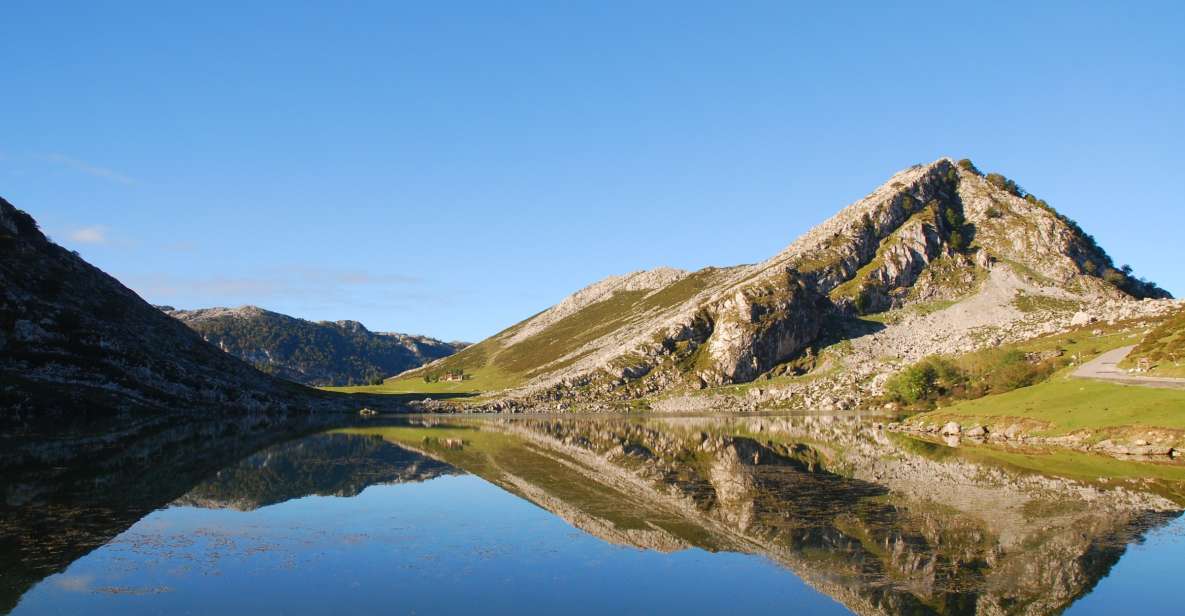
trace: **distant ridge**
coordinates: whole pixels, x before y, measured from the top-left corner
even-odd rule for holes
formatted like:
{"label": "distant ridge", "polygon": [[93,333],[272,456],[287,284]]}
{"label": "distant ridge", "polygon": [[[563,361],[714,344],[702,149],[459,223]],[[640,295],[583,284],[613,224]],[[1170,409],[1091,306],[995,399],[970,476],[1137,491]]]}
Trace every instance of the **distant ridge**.
{"label": "distant ridge", "polygon": [[448,343],[428,337],[396,333],[373,332],[357,321],[314,322],[251,306],[181,310],[162,305],[162,310],[199,333],[206,341],[270,374],[289,380],[313,386],[358,385],[380,381],[384,378],[419,366],[427,362],[449,356],[464,347],[465,343]]}

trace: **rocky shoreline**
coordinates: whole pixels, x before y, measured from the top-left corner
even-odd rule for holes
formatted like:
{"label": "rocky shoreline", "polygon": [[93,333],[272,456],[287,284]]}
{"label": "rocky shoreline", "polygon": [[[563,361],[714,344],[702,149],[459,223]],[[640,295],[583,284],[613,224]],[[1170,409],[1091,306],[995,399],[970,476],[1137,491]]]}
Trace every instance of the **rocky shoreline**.
{"label": "rocky shoreline", "polygon": [[[1142,436],[1114,434],[1119,428],[1096,432],[1081,430],[1058,436],[1041,436],[1033,433],[1046,428],[1041,422],[1019,418],[1003,418],[1007,420],[995,423],[973,422],[961,423],[951,420],[936,423],[909,420],[889,421],[879,425],[886,431],[935,440],[949,446],[957,446],[965,442],[977,445],[988,445],[1012,448],[1059,448],[1132,460],[1173,460],[1185,458],[1185,436],[1178,431],[1159,428],[1140,428]],[[514,399],[496,400],[480,405],[460,406],[443,401],[429,400],[409,403],[413,412],[437,415],[546,415],[559,416],[580,414],[621,415],[634,414],[607,404],[571,406],[560,403],[533,405]],[[739,415],[762,413],[762,409],[749,405],[738,405],[725,413]],[[674,416],[679,414],[671,411],[645,412],[650,417]],[[690,413],[721,412],[714,405],[711,410],[699,408],[682,409]],[[860,411],[840,411],[836,416],[858,415]]]}
{"label": "rocky shoreline", "polygon": [[957,446],[965,440],[978,444],[1036,447],[1057,447],[1121,458],[1174,459],[1185,456],[1185,448],[1180,446],[1181,435],[1174,431],[1152,428],[1147,429],[1144,438],[1127,438],[1118,436],[1097,440],[1099,434],[1083,430],[1060,436],[1040,436],[1031,434],[1031,430],[1038,427],[1031,421],[1011,421],[994,424],[970,423],[965,425],[955,421],[947,421],[943,423],[915,422],[891,422],[885,426],[885,430],[918,436],[937,438],[950,446]]}

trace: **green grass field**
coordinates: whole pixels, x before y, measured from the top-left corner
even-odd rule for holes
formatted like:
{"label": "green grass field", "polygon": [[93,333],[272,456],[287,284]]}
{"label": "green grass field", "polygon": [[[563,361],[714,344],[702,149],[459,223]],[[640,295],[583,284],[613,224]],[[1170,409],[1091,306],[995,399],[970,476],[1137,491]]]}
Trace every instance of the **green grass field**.
{"label": "green grass field", "polygon": [[1001,394],[963,402],[916,416],[910,421],[942,422],[953,420],[962,423],[1002,424],[1008,419],[1027,419],[1042,422],[1046,427],[1037,433],[1046,436],[1064,435],[1079,430],[1099,431],[1123,428],[1157,428],[1185,432],[1185,390],[1160,389],[1116,384],[1073,378],[1065,370],[1047,382]]}
{"label": "green grass field", "polygon": [[493,367],[483,367],[476,370],[466,372],[468,379],[461,381],[445,381],[425,382],[422,377],[416,377],[388,380],[379,385],[339,387],[324,387],[323,390],[347,393],[394,394],[475,394],[484,392],[497,391],[518,385],[522,381],[515,375],[505,375]]}

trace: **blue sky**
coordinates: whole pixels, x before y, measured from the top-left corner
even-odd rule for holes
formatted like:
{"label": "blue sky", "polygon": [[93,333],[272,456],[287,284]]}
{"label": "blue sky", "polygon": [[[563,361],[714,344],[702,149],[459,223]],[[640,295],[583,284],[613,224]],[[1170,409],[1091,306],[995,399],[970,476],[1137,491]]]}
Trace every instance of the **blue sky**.
{"label": "blue sky", "polygon": [[982,169],[1002,172],[1081,223],[1118,260],[1179,295],[1185,293],[1180,236],[1185,224],[1185,3],[956,3],[804,5],[783,2],[57,3],[8,1],[0,28],[0,195],[33,214],[50,235],[155,302],[187,307],[252,303],[310,319],[358,319],[372,328],[472,340],[487,336],[608,275],[665,265],[690,268],[760,261],[906,166],[947,155],[972,158]]}

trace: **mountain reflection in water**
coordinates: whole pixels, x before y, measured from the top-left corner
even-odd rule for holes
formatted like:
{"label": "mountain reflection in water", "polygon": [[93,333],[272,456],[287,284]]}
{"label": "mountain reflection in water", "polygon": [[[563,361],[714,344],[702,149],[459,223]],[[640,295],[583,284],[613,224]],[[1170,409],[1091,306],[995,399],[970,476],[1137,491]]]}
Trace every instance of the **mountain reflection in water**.
{"label": "mountain reflection in water", "polygon": [[[951,448],[884,433],[872,422],[856,418],[796,417],[557,418],[425,418],[371,422],[279,443],[243,457],[241,448],[226,448],[224,466],[197,482],[185,474],[149,473],[155,491],[129,468],[87,479],[85,488],[9,484],[0,548],[4,572],[0,610],[31,611],[52,604],[52,589],[40,579],[61,572],[95,547],[94,559],[115,546],[99,547],[166,502],[173,508],[152,515],[151,522],[166,527],[221,510],[264,513],[281,503],[312,495],[356,498],[369,486],[409,484],[468,473],[540,508],[605,544],[641,549],[650,559],[696,551],[706,558],[693,561],[696,575],[714,575],[726,552],[763,557],[750,565],[789,573],[854,612],[865,614],[1056,614],[1089,593],[1137,540],[1180,516],[1185,472],[1181,465],[1150,466],[1062,453],[1042,461],[1059,469],[1060,477],[1028,471],[1039,458],[1019,452]],[[468,533],[490,534],[494,529],[453,528],[438,519],[422,558],[463,559],[446,551]],[[407,556],[395,548],[361,554],[390,568],[408,566]],[[584,606],[592,612],[621,608],[610,600],[613,588],[638,581],[611,575],[605,606]],[[510,505],[472,496],[474,509],[490,506],[490,520]],[[532,608],[530,590],[507,587],[504,594],[524,593],[515,609]],[[171,559],[139,541],[136,558]],[[221,459],[217,452],[194,446],[193,455],[209,464]],[[604,573],[572,583],[607,584]],[[301,552],[301,537],[277,551]],[[216,527],[220,518],[201,518],[202,528]],[[736,589],[722,586],[713,591],[725,597]],[[436,603],[441,612],[467,607]],[[316,530],[316,517],[299,521]],[[672,575],[666,566],[653,575]],[[136,596],[150,605],[155,596]]]}

